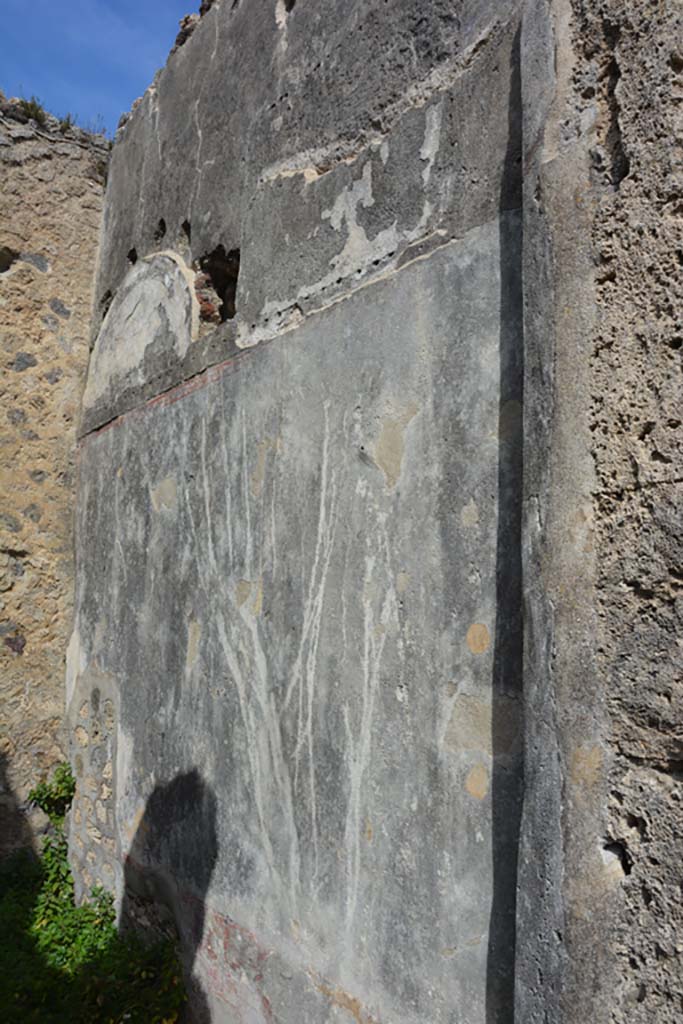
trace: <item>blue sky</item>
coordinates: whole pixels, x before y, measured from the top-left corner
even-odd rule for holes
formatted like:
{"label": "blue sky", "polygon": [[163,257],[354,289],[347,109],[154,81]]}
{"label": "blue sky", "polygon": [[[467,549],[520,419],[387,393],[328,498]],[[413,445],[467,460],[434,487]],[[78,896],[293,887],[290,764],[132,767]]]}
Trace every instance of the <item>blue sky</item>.
{"label": "blue sky", "polygon": [[180,17],[198,10],[200,0],[39,0],[1,0],[2,14],[0,33],[0,89],[7,95],[37,96],[48,111],[60,116],[70,113],[78,118],[79,123],[90,127],[100,118],[109,134],[115,130],[119,117],[148,86],[156,70],[163,65],[177,33]]}

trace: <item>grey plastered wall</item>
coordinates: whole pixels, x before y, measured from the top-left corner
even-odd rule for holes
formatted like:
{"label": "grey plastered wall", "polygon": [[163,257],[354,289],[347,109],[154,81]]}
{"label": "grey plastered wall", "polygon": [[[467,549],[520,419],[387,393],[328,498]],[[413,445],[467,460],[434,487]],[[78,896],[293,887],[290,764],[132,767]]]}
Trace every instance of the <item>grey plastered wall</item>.
{"label": "grey plastered wall", "polygon": [[[214,5],[141,101],[114,147],[98,279],[105,318],[95,340],[84,404],[77,535],[78,587],[67,686],[78,792],[71,823],[72,861],[81,891],[102,880],[122,898],[122,915],[134,916],[151,894],[163,900],[181,932],[194,1000],[218,1021],[264,1020],[505,1021],[512,1015],[516,854],[521,794],[520,554],[522,341],[519,46],[516,7],[429,3],[253,3]],[[234,318],[208,333],[198,321],[193,262],[219,245],[242,252]]]}

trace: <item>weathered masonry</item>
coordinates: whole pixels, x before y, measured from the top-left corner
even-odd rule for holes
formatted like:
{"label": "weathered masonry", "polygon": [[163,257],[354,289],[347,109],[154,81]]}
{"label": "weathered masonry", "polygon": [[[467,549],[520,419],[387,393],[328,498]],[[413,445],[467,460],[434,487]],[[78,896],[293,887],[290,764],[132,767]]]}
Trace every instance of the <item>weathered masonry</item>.
{"label": "weathered masonry", "polygon": [[[674,4],[583,3],[392,0],[225,0],[210,5],[137,106],[117,138],[106,197],[91,361],[83,403],[78,492],[76,613],[67,672],[68,721],[79,788],[71,820],[71,856],[81,891],[102,882],[120,896],[122,920],[180,932],[196,1016],[219,1022],[450,1024],[675,1021],[683,1006],[673,837],[680,834],[680,682],[673,659],[682,552],[674,527],[679,480],[680,324],[664,293],[675,294],[674,266],[659,257],[680,235],[680,166],[664,174],[663,136],[673,131],[683,58],[670,50],[681,30]],[[644,267],[659,261],[656,286]]]}
{"label": "weathered masonry", "polygon": [[0,97],[0,403],[2,410],[0,441],[0,855],[32,841],[34,831],[47,821],[41,811],[24,807],[28,792],[44,773],[64,758],[64,658],[71,628],[73,584],[73,501],[75,486],[76,431],[89,350],[88,342],[94,270],[102,211],[108,148],[105,138],[93,136],[44,114],[41,124],[30,122],[19,104]]}

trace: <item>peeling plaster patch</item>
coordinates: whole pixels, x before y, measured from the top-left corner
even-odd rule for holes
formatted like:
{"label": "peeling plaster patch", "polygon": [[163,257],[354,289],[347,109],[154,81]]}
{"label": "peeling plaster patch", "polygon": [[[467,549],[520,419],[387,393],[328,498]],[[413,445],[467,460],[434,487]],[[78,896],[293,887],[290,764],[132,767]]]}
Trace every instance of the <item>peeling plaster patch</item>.
{"label": "peeling plaster patch", "polygon": [[195,272],[192,267],[188,265],[180,254],[169,249],[145,256],[144,262],[150,264],[160,258],[169,260],[174,263],[187,286],[191,306],[190,313],[190,337],[193,342],[199,337],[199,303],[195,294]]}
{"label": "peeling plaster patch", "polygon": [[137,262],[129,271],[107,312],[92,353],[83,401],[85,410],[91,407],[108,391],[115,379],[136,374],[139,383],[143,383],[144,359],[147,348],[158,338],[171,346],[179,358],[185,357],[191,342],[198,336],[198,306],[191,272],[176,253],[166,252],[155,254]]}
{"label": "peeling plaster patch", "polygon": [[164,511],[169,512],[175,511],[177,503],[177,485],[175,477],[167,477],[154,487],[150,489],[150,498],[155,512],[160,512]]}
{"label": "peeling plaster patch", "polygon": [[462,509],[460,516],[462,526],[468,529],[470,529],[478,525],[479,521],[479,514],[478,507],[472,498]]}
{"label": "peeling plaster patch", "polygon": [[387,418],[383,421],[381,432],[374,449],[374,461],[382,470],[385,476],[387,487],[393,490],[400,476],[405,445],[404,438],[405,429],[418,412],[419,408],[415,403],[411,403],[404,413],[398,418]]}
{"label": "peeling plaster patch", "polygon": [[369,158],[363,168],[360,178],[342,190],[331,207],[322,212],[321,217],[323,221],[327,220],[336,232],[346,227],[347,237],[342,249],[330,262],[331,271],[311,287],[299,289],[298,297],[305,299],[324,290],[358,271],[363,272],[374,263],[378,262],[397,250],[399,239],[396,221],[381,231],[370,242],[364,229],[358,222],[357,210],[359,205],[366,209],[374,205],[372,185],[372,162]]}
{"label": "peeling plaster patch", "polygon": [[298,327],[304,321],[304,315],[299,305],[295,303],[282,310],[276,304],[268,303],[264,309],[265,322],[259,326],[240,323],[235,341],[237,346],[241,348],[249,348]]}
{"label": "peeling plaster patch", "polygon": [[[379,251],[387,247],[381,236],[391,237],[391,246],[395,248],[396,228],[384,229],[371,244],[363,227],[358,223],[357,210],[359,204],[366,209],[374,205],[372,189],[372,163],[369,159],[363,168],[361,177],[343,190],[337,197],[332,207],[322,212],[322,220],[328,220],[334,231],[341,231],[344,223],[347,231],[347,238],[342,250],[331,261],[332,272],[320,283],[324,285],[347,275],[364,261],[370,251]],[[378,245],[380,238],[382,242]]]}
{"label": "peeling plaster patch", "polygon": [[[360,151],[350,153],[331,162],[330,151],[324,147],[318,147],[299,152],[295,156],[278,161],[264,168],[259,179],[259,184],[263,185],[281,179],[286,179],[302,174],[306,184],[316,180],[333,169],[336,164],[353,164],[365,150],[365,147]],[[272,123],[275,131],[279,131],[282,127],[282,117],[278,117]]]}
{"label": "peeling plaster patch", "polygon": [[443,101],[427,109],[426,116],[426,123],[424,141],[420,151],[420,159],[427,163],[422,172],[422,178],[424,186],[428,185],[431,175],[432,168],[438,153],[443,112]]}
{"label": "peeling plaster patch", "polygon": [[373,206],[374,202],[372,191],[372,164],[369,160],[364,166],[360,179],[343,189],[334,202],[332,208],[322,211],[322,220],[329,220],[332,227],[337,231],[341,230],[342,225],[345,220],[351,237],[356,229],[365,241],[367,240],[364,230],[356,224],[356,212],[359,204],[366,208]]}
{"label": "peeling plaster patch", "polygon": [[[348,139],[336,138],[327,145],[301,151],[286,159],[269,164],[261,174],[260,183],[302,172],[302,168],[310,163],[330,169],[341,163],[353,163],[370,147],[380,142],[387,145],[386,136],[405,113],[411,110],[422,108],[432,99],[435,93],[447,91],[466,73],[491,44],[499,37],[501,23],[497,20],[485,28],[468,46],[454,54],[452,58],[432,69],[424,79],[412,83],[402,92],[400,100],[383,116],[384,128],[382,132],[365,132],[360,145],[355,138],[351,143]],[[277,0],[276,11],[284,9],[284,0]],[[387,161],[380,150],[383,162]],[[349,152],[349,146],[355,147]]]}
{"label": "peeling plaster patch", "polygon": [[[358,206],[371,207],[375,202],[372,185],[373,165],[378,173],[383,172],[376,158],[378,151],[382,160],[382,149],[375,141],[358,179],[343,189],[330,207],[322,211],[321,221],[328,221],[335,231],[346,229],[346,239],[340,251],[329,260],[330,271],[322,277],[301,285],[294,301],[266,301],[251,323],[239,322],[236,341],[239,348],[248,348],[298,326],[304,318],[302,305],[307,314],[325,309],[407,266],[414,260],[427,258],[434,250],[446,244],[447,231],[442,228],[428,231],[434,210],[432,202],[424,195],[422,212],[414,228],[399,230],[397,218],[369,239],[362,225],[358,223]],[[269,169],[268,176],[260,178],[262,184],[277,178],[303,174],[307,184],[327,172],[327,168],[285,163]],[[433,114],[431,129],[426,128],[422,152],[428,155],[437,144],[436,134],[440,116]],[[425,157],[430,168],[435,159],[435,153]],[[355,154],[342,162],[353,163],[360,155]],[[470,229],[456,244],[461,245],[464,239],[476,229]],[[314,309],[306,308],[313,301]]]}
{"label": "peeling plaster patch", "polygon": [[490,635],[486,625],[479,623],[474,623],[469,627],[466,638],[468,647],[473,654],[484,654],[490,645]]}
{"label": "peeling plaster patch", "polygon": [[465,783],[465,788],[469,795],[478,800],[482,800],[486,797],[489,787],[489,774],[485,765],[479,762],[468,772]]}

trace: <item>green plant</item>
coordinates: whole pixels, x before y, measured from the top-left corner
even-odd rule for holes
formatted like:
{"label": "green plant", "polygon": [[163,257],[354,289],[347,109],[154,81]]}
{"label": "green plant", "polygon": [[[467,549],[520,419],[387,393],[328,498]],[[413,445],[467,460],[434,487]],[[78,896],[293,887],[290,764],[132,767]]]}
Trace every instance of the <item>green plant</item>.
{"label": "green plant", "polygon": [[61,825],[75,793],[75,781],[69,764],[65,762],[60,764],[55,768],[52,779],[43,781],[29,792],[29,800],[45,812],[54,825]]}
{"label": "green plant", "polygon": [[68,113],[59,119],[59,130],[62,134],[66,133],[76,125],[76,120],[71,113]]}
{"label": "green plant", "polygon": [[51,780],[35,788],[33,799],[53,817],[54,833],[45,840],[40,858],[21,854],[0,867],[0,1004],[3,1024],[116,1024],[175,1024],[186,999],[175,945],[167,941],[148,947],[134,937],[117,934],[112,896],[101,889],[93,889],[89,902],[75,905],[73,881],[67,858],[67,843],[61,821],[73,793],[73,779],[68,766],[60,766]]}
{"label": "green plant", "polygon": [[106,124],[102,115],[98,114],[82,122],[81,126],[83,130],[92,135],[100,135],[107,136],[107,131]]}
{"label": "green plant", "polygon": [[47,114],[42,104],[36,96],[32,95],[29,99],[23,98],[19,100],[19,104],[22,111],[28,118],[36,121],[39,125],[44,126],[47,119]]}

